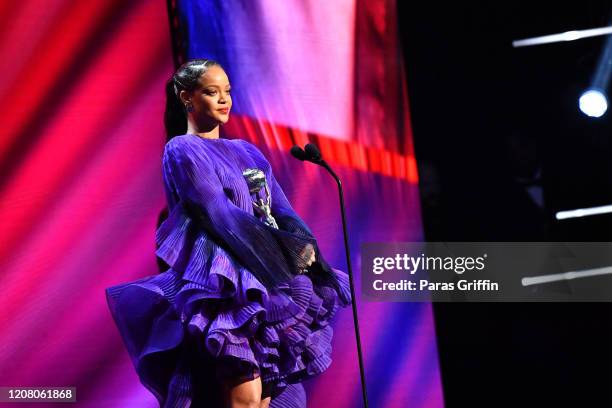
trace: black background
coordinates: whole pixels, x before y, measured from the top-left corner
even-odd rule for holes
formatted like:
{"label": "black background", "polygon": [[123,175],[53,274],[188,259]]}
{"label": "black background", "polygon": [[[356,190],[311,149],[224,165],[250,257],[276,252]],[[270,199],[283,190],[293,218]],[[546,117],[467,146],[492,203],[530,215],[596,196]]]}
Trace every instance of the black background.
{"label": "black background", "polygon": [[[398,19],[406,68],[426,238],[430,241],[612,241],[612,215],[602,215],[563,221],[554,220],[555,211],[612,204],[612,176],[610,112],[600,119],[588,118],[578,110],[578,97],[590,84],[607,36],[522,48],[512,48],[513,40],[574,30],[607,26],[612,14],[612,3],[601,1],[563,3],[491,2],[454,4],[399,1]],[[479,406],[612,406],[612,395],[608,390],[612,381],[612,305],[608,303],[495,303],[456,304],[437,303],[434,310],[445,400],[448,407]],[[544,207],[537,206],[515,177],[528,175],[541,168]]]}

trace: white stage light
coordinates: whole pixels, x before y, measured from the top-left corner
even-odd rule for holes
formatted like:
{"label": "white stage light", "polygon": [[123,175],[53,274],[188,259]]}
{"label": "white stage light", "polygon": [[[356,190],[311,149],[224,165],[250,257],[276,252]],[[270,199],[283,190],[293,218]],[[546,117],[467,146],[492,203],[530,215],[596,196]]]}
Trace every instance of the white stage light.
{"label": "white stage light", "polygon": [[581,95],[579,99],[579,106],[581,111],[588,116],[593,117],[600,117],[606,112],[608,105],[606,96],[599,90],[592,89],[588,90]]}

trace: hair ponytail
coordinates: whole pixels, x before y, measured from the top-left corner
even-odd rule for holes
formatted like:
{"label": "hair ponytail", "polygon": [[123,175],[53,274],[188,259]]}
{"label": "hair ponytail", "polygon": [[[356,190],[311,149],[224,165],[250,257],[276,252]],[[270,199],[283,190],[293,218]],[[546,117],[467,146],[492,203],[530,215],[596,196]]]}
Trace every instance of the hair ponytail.
{"label": "hair ponytail", "polygon": [[175,93],[174,86],[174,81],[172,77],[166,84],[166,106],[164,116],[164,122],[166,133],[166,141],[169,141],[172,137],[186,133],[187,127],[187,121],[183,106],[182,105]]}

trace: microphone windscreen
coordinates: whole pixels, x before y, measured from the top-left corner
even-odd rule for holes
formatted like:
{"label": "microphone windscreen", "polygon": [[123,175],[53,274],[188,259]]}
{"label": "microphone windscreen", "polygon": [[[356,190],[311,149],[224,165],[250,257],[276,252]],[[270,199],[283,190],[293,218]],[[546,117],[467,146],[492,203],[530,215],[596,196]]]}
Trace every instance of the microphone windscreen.
{"label": "microphone windscreen", "polygon": [[305,149],[307,155],[312,159],[316,160],[320,160],[321,159],[321,155],[319,150],[316,146],[315,144],[309,143],[310,144],[306,144]]}
{"label": "microphone windscreen", "polygon": [[296,145],[295,145],[291,147],[290,151],[291,155],[301,161],[304,161],[306,158],[306,154],[304,150],[300,147]]}

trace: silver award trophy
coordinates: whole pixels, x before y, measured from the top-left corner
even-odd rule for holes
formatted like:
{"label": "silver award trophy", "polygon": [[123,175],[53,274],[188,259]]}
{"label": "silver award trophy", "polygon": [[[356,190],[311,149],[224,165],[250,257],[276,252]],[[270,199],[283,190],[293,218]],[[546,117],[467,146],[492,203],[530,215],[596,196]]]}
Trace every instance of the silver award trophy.
{"label": "silver award trophy", "polygon": [[[257,198],[253,202],[253,206],[256,212],[262,217],[265,224],[277,229],[279,228],[275,219],[271,214],[271,196],[268,184],[264,172],[257,168],[248,168],[242,172],[243,176],[244,176],[251,194],[255,194]],[[258,196],[262,190],[265,197],[265,199]]]}

